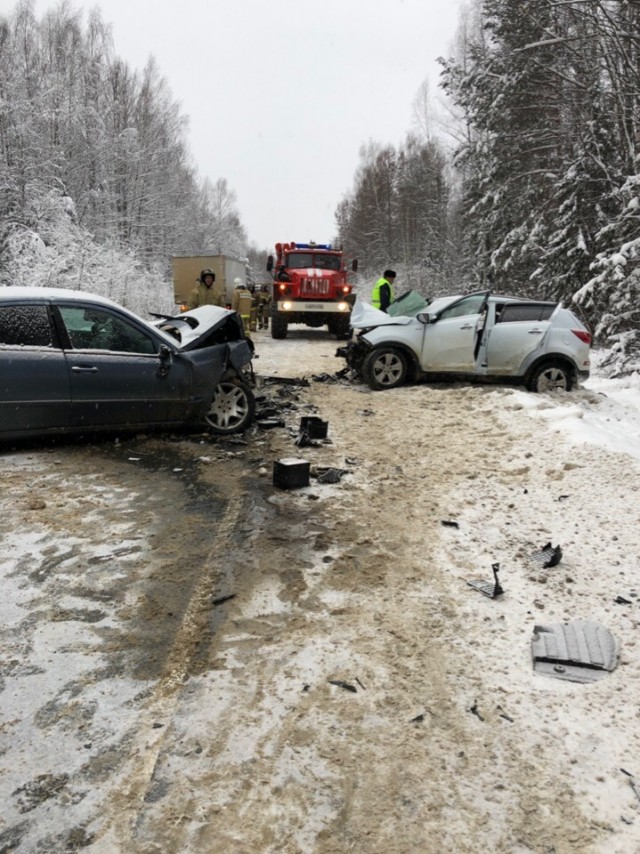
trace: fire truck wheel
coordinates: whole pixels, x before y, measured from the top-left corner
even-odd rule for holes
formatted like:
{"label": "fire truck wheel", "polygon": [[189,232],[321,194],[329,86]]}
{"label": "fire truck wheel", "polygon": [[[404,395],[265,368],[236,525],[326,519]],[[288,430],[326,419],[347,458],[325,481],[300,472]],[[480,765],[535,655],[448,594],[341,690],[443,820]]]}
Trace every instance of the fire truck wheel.
{"label": "fire truck wheel", "polygon": [[375,390],[395,388],[403,383],[407,375],[407,358],[400,350],[390,347],[379,347],[370,352],[364,359],[362,369],[363,376],[368,385]]}
{"label": "fire truck wheel", "polygon": [[204,419],[212,432],[221,435],[226,435],[244,431],[252,422],[255,414],[255,400],[252,390],[238,379],[234,378],[221,381],[216,388],[215,394],[209,410]]}
{"label": "fire truck wheel", "polygon": [[271,337],[274,339],[282,339],[286,338],[287,332],[287,320],[277,314],[274,314],[271,319]]}
{"label": "fire truck wheel", "polygon": [[349,317],[339,317],[329,321],[328,325],[330,333],[336,336],[337,339],[344,339],[349,337]]}

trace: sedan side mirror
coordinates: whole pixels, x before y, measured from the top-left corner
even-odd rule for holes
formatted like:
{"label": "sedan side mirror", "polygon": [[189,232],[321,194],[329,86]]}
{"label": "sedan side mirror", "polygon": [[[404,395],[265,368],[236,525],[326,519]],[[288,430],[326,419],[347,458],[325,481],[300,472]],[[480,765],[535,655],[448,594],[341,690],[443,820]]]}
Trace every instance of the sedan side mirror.
{"label": "sedan side mirror", "polygon": [[159,351],[160,360],[159,375],[162,376],[166,376],[169,372],[170,367],[172,360],[172,351],[170,347],[165,344],[161,344]]}

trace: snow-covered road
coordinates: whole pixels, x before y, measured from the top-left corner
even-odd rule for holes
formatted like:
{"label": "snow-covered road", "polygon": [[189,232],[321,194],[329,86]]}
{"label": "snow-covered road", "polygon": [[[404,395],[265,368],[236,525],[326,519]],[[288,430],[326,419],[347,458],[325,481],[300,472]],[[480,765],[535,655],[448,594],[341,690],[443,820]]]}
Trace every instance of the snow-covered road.
{"label": "snow-covered road", "polygon": [[[122,439],[120,443],[24,449],[0,456],[3,597],[0,609],[3,671],[0,848],[19,852],[85,850],[99,852],[397,852],[434,851],[628,852],[640,849],[640,805],[628,774],[640,774],[639,535],[636,393],[604,384],[563,397],[536,397],[512,388],[422,385],[378,393],[348,383],[312,382],[308,388],[264,384],[263,392],[280,407],[290,430],[254,431],[243,444],[190,437]],[[530,647],[534,625],[592,619],[611,630],[620,647],[618,668],[593,686],[557,681],[533,672]],[[337,371],[336,341],[323,332],[296,330],[283,342],[258,333],[256,370],[260,376],[316,376]],[[282,492],[270,485],[273,460],[302,454],[315,466],[349,469],[340,483]],[[331,443],[299,450],[292,442],[300,417],[313,412],[328,421]],[[498,561],[505,594],[492,601],[466,585],[470,577],[489,577]],[[549,541],[564,549],[561,565],[544,571],[530,554]]]}

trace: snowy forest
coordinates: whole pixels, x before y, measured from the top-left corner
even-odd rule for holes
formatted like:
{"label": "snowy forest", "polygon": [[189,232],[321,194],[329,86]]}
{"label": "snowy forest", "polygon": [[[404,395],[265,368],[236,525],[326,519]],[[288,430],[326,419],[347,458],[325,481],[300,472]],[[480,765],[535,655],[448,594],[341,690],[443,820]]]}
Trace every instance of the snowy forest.
{"label": "snowy forest", "polygon": [[365,270],[381,270],[392,257],[405,280],[429,295],[484,287],[504,293],[558,299],[581,309],[602,345],[609,346],[617,366],[640,367],[639,253],[640,249],[640,1],[631,0],[478,0],[464,8],[451,57],[442,60],[442,82],[448,105],[447,137],[431,133],[426,110],[418,103],[420,135],[410,134],[401,150],[372,144],[362,149],[360,170],[337,212],[340,239],[361,257]]}
{"label": "snowy forest", "polygon": [[170,273],[170,255],[194,251],[247,258],[247,237],[236,208],[234,194],[223,177],[214,183],[200,179],[188,153],[188,125],[153,60],[141,71],[134,70],[116,56],[109,27],[95,8],[83,27],[81,14],[64,4],[36,19],[31,2],[26,0],[0,23],[0,285],[49,285],[94,291],[141,312],[171,310],[174,302]]}
{"label": "snowy forest", "polygon": [[[462,8],[457,36],[442,64],[438,111],[425,83],[415,98],[415,125],[399,148],[373,141],[363,144],[353,184],[336,203],[336,241],[359,260],[361,282],[369,282],[388,265],[397,269],[403,282],[429,296],[488,288],[512,294],[562,300],[582,311],[600,344],[613,348],[618,367],[637,368],[640,362],[639,257],[640,243],[640,0],[473,0]],[[260,270],[264,252],[250,243],[227,180],[202,179],[189,155],[188,123],[153,60],[142,70],[132,69],[115,53],[109,26],[95,9],[83,25],[81,13],[64,4],[36,19],[30,0],[23,0],[0,22],[0,285],[31,284],[81,288],[102,293],[140,312],[168,310],[172,303],[169,256],[195,250],[248,258]]]}

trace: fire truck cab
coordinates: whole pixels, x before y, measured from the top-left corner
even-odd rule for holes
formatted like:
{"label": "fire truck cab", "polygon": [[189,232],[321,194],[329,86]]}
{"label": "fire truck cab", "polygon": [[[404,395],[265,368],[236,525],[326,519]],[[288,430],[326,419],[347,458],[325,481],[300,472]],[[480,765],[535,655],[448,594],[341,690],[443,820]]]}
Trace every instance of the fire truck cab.
{"label": "fire truck cab", "polygon": [[[289,324],[302,324],[312,327],[328,326],[330,332],[340,338],[348,336],[352,299],[352,287],[348,282],[342,249],[333,249],[332,244],[300,243],[275,244],[275,257],[269,254],[267,268],[273,277],[273,300],[271,306],[271,334],[274,339],[286,338]],[[352,272],[357,270],[357,258],[350,264]]]}

